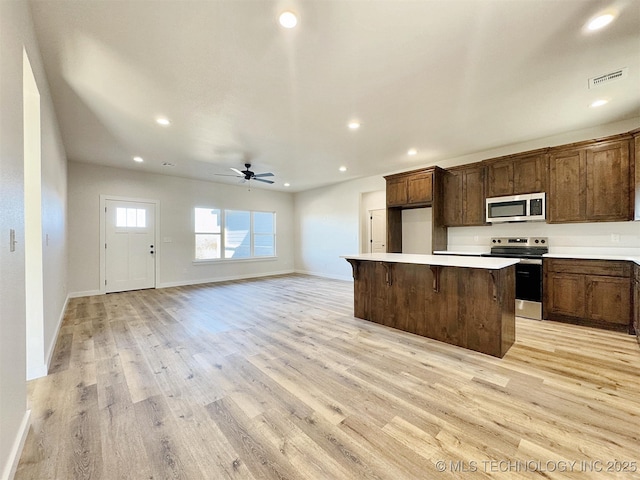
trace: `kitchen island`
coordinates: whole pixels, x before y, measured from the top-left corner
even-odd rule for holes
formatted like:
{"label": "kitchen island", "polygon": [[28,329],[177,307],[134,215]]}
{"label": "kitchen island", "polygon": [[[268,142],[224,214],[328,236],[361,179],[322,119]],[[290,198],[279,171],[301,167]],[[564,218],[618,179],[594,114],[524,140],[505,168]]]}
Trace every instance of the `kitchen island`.
{"label": "kitchen island", "polygon": [[360,318],[465,348],[502,358],[515,340],[515,267],[518,259],[389,253],[341,256],[352,265],[354,284],[354,316]]}

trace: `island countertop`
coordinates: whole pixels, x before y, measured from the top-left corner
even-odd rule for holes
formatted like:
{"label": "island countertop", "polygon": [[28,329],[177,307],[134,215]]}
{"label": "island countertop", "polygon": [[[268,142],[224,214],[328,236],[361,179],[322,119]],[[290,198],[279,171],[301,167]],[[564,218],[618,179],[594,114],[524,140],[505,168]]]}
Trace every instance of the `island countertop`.
{"label": "island countertop", "polygon": [[518,263],[520,259],[493,257],[478,257],[466,256],[444,255],[409,254],[395,253],[372,253],[368,254],[345,255],[340,257],[349,260],[355,260],[394,263],[418,264],[425,265],[486,269],[493,270],[499,270]]}

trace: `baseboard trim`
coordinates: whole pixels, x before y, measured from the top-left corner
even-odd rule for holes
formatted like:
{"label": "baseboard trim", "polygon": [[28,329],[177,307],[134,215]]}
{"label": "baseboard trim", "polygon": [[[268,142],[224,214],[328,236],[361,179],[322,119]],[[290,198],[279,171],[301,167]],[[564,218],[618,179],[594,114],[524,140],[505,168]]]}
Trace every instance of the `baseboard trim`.
{"label": "baseboard trim", "polygon": [[238,280],[244,280],[254,278],[259,278],[273,276],[290,274],[295,273],[294,270],[284,270],[282,271],[272,272],[256,274],[255,273],[243,275],[239,275],[193,280],[188,280],[176,282],[165,282],[158,285],[157,288],[167,288],[183,286],[196,285],[208,283],[215,283]]}
{"label": "baseboard trim", "polygon": [[64,318],[67,306],[71,297],[70,295],[67,295],[62,309],[60,313],[56,329],[49,346],[48,353],[46,357],[46,370],[45,375],[48,374],[48,368],[51,363],[57,341],[59,334]]}
{"label": "baseboard trim", "polygon": [[332,275],[323,273],[304,270],[295,270],[295,273],[314,276],[331,279],[337,280],[348,281],[353,282],[353,278],[350,276]]}
{"label": "baseboard trim", "polygon": [[91,296],[101,295],[105,294],[99,291],[101,290],[90,290],[88,291],[72,292],[68,294],[68,298],[77,298]]}
{"label": "baseboard trim", "polygon": [[1,480],[12,480],[15,476],[21,455],[29,430],[30,424],[31,410],[27,410],[24,415],[18,431],[8,459],[2,474]]}

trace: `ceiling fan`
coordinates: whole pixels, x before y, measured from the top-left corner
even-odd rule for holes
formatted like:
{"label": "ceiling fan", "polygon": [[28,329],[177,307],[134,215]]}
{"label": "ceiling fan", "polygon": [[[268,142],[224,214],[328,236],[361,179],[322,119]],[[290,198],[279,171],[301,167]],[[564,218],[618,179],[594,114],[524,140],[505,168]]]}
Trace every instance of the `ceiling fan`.
{"label": "ceiling fan", "polygon": [[222,176],[232,176],[243,179],[243,181],[248,181],[253,180],[271,184],[275,183],[273,181],[262,178],[265,177],[271,177],[275,175],[271,172],[261,173],[257,174],[250,170],[251,164],[245,162],[245,170],[241,170],[231,167],[231,170],[235,172],[237,175],[217,174],[215,175]]}

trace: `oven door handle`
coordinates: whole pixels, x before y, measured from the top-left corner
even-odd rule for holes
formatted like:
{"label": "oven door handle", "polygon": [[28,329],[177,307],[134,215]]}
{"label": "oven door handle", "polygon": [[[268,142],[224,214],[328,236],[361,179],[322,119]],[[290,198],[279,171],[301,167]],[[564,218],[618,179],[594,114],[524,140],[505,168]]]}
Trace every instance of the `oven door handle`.
{"label": "oven door handle", "polygon": [[542,259],[532,259],[527,258],[523,259],[520,259],[519,263],[522,264],[541,265],[542,265]]}

